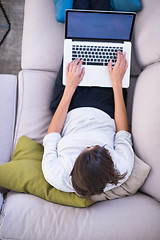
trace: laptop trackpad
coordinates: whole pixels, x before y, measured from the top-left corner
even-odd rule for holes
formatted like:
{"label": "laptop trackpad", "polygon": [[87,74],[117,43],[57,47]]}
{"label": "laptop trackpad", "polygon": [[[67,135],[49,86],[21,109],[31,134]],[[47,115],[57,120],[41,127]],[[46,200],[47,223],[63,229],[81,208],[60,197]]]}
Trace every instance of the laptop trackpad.
{"label": "laptop trackpad", "polygon": [[109,75],[108,71],[108,67],[106,66],[88,66],[84,65],[85,69],[85,73],[84,77],[82,81],[79,85],[80,86],[93,86],[108,87],[112,87],[112,84]]}

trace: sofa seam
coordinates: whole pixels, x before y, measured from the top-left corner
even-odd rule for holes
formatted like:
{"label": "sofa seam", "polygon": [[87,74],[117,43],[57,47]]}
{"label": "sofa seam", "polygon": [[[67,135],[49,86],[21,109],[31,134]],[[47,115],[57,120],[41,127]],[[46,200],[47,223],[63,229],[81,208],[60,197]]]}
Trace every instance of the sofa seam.
{"label": "sofa seam", "polygon": [[1,232],[2,227],[5,216],[4,209],[6,201],[6,199],[3,199],[3,203],[1,208],[0,217],[0,240],[1,240],[2,237]]}
{"label": "sofa seam", "polygon": [[[18,94],[17,109],[17,117],[16,121],[17,120],[15,124],[16,128],[15,126],[15,132],[13,145],[12,152],[12,154],[14,149],[15,149],[17,139],[18,131],[20,123],[20,121],[22,113],[23,104],[24,98],[24,77],[23,77],[24,75],[22,70],[19,74],[21,73],[22,75],[22,82],[21,80],[22,86],[22,91],[19,91],[20,85],[19,83],[20,81],[18,77]],[[19,108],[18,110],[18,105],[20,96],[20,92],[21,92],[22,101],[21,102],[21,106],[20,104]]]}
{"label": "sofa seam", "polygon": [[13,115],[14,117],[14,121],[12,121],[12,131],[13,129],[12,134],[12,142],[10,154],[10,158],[11,158],[13,151],[13,144],[15,133],[16,115],[17,117],[17,102],[18,104],[17,97],[17,92],[18,80],[16,77],[16,84],[14,88],[14,93],[13,98],[14,100],[12,106],[13,106],[12,108],[13,110],[14,105],[15,106],[14,111],[12,110],[12,117]]}

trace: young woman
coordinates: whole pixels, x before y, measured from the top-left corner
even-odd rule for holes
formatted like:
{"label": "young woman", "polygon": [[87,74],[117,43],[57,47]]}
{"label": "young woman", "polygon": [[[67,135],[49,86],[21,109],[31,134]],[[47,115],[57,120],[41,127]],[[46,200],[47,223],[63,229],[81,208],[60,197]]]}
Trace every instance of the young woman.
{"label": "young woman", "polygon": [[65,192],[74,192],[83,197],[89,198],[93,195],[96,195],[119,186],[127,180],[132,171],[134,163],[134,155],[132,147],[131,135],[128,131],[128,122],[122,86],[122,80],[127,68],[127,62],[125,56],[118,52],[117,55],[117,62],[112,69],[112,59],[108,65],[109,73],[113,88],[77,87],[84,77],[85,70],[82,66],[82,62],[77,59],[67,65],[66,72],[66,86],[59,85],[60,80],[56,81],[55,90],[59,93],[55,97],[51,104],[51,109],[54,114],[48,129],[48,133],[44,138],[43,142],[44,148],[44,153],[42,163],[42,168],[45,179],[53,186],[58,189]]}

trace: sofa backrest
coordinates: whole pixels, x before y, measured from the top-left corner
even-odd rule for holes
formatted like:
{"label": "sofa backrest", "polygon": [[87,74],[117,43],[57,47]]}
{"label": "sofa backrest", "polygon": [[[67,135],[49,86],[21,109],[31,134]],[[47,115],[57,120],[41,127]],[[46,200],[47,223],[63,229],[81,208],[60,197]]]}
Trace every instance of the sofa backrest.
{"label": "sofa backrest", "polygon": [[140,11],[137,15],[134,28],[134,35],[136,54],[137,60],[139,65],[142,70],[146,67],[156,62],[160,62],[160,43],[159,45],[160,39],[160,33],[159,29],[160,23],[160,2],[156,0],[141,0],[142,6],[142,11]]}
{"label": "sofa backrest", "polygon": [[133,106],[132,113],[132,133],[134,144],[134,148],[137,155],[144,161],[149,164],[152,168],[149,176],[145,183],[141,189],[144,192],[152,196],[160,201],[160,193],[159,188],[160,176],[159,171],[160,173],[160,123],[160,99],[159,95],[160,83],[160,43],[160,33],[159,29],[160,23],[160,6],[159,1],[141,0],[142,4],[142,10],[137,16],[134,32],[135,46],[137,59],[141,69],[144,69],[137,79],[136,86],[134,92]]}
{"label": "sofa backrest", "polygon": [[53,0],[33,0],[35,1],[25,0],[25,6],[24,13],[25,11],[24,22],[23,36],[22,45],[22,56],[21,63],[22,69],[30,69],[52,71],[58,72],[62,59],[63,48],[64,34],[64,24],[56,22],[55,15],[55,10]]}

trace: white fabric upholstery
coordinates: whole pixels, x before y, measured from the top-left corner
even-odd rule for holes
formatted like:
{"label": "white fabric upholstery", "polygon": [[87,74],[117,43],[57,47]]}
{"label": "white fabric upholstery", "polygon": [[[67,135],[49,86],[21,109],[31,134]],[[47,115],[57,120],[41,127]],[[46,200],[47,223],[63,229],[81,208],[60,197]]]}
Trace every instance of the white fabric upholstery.
{"label": "white fabric upholstery", "polygon": [[160,84],[160,63],[155,63],[144,70],[140,75],[137,81],[134,96],[133,106],[132,125],[132,132],[136,154],[148,164],[152,167],[150,174],[142,188],[142,191],[154,197],[160,201],[160,193],[159,189],[160,175],[160,135],[159,137],[160,131],[160,98],[159,94]]}
{"label": "white fabric upholstery", "polygon": [[15,120],[16,111],[17,83],[17,77],[13,75],[8,75],[0,74],[0,142],[0,165],[9,161],[11,157],[11,152],[14,134]]}
{"label": "white fabric upholstery", "polygon": [[6,217],[1,219],[3,223],[0,233],[0,238],[4,239],[47,240],[55,239],[56,240],[101,240],[111,239],[122,240],[126,239],[131,240],[159,240],[160,232],[159,224],[160,220],[160,208],[158,203],[152,198],[139,193],[130,197],[97,203],[90,207],[82,209],[64,206],[52,203],[31,195],[12,192],[8,195],[2,215]]}
{"label": "white fabric upholstery", "polygon": [[137,14],[134,31],[134,35],[136,54],[137,59],[141,69],[142,69],[148,65],[153,63],[159,61],[160,57],[160,43],[159,45],[160,39],[160,33],[159,29],[160,23],[160,12],[160,2],[157,0],[141,0],[142,6],[142,11],[141,11]]}
{"label": "white fabric upholstery", "polygon": [[19,138],[23,135],[29,137],[38,142],[42,144],[42,140],[46,133],[51,119],[52,115],[49,109],[50,102],[52,98],[53,90],[55,79],[57,74],[53,72],[33,71],[26,70],[20,72],[19,76],[18,87],[18,108],[16,126],[14,142],[14,149]]}
{"label": "white fabric upholstery", "polygon": [[53,0],[40,0],[42,1],[36,0],[33,1],[29,0],[25,0],[25,9],[24,26],[22,48],[22,69],[32,69],[52,71],[58,71],[62,58],[63,49],[64,33],[64,24],[56,22],[55,16],[55,12]]}

